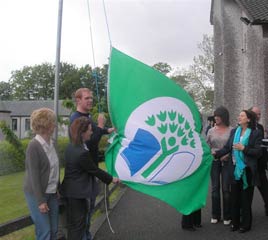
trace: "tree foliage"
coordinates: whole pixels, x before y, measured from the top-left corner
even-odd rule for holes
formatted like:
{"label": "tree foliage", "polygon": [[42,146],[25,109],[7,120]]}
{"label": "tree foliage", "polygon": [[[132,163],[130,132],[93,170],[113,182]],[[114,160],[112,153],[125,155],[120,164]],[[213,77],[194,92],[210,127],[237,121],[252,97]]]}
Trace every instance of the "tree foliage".
{"label": "tree foliage", "polygon": [[213,110],[214,86],[214,79],[213,68],[214,64],[213,45],[213,37],[204,34],[202,42],[197,45],[201,52],[201,54],[193,58],[193,62],[194,62],[184,74],[189,84],[186,86],[186,90],[193,96],[201,112],[207,112]]}
{"label": "tree foliage", "polygon": [[[169,64],[161,62],[156,63],[152,67],[164,74],[167,75],[188,92],[193,97],[201,112],[206,112],[212,109],[214,93],[213,58],[213,37],[204,34],[202,42],[197,45],[201,53],[193,59],[193,63],[187,69],[175,72]],[[45,100],[54,98],[54,90],[55,66],[49,63],[43,63],[43,64],[31,66],[26,66],[19,70],[13,71],[9,82],[0,82],[0,100]],[[106,97],[108,64],[93,69],[90,65],[85,65],[80,67],[67,63],[62,62],[60,67],[59,86],[59,99],[68,99],[65,104],[69,105],[75,90],[81,87],[86,87],[90,89],[94,92],[94,100],[93,115],[97,115],[99,111],[108,113],[107,101]],[[71,109],[75,106],[69,106]]]}
{"label": "tree foliage", "polygon": [[172,69],[170,65],[166,63],[160,62],[157,63],[152,66],[152,67],[165,75],[166,75],[171,72]]}
{"label": "tree foliage", "polygon": [[54,69],[52,65],[48,63],[44,63],[40,65],[30,66],[26,66],[21,70],[12,71],[10,80],[10,84],[12,87],[12,95],[13,99],[20,100],[43,100],[52,99],[53,95],[54,87]]}
{"label": "tree foliage", "polygon": [[11,88],[10,84],[7,82],[2,81],[1,83],[0,81],[0,100],[10,100],[12,99],[12,95]]}
{"label": "tree foliage", "polygon": [[[5,121],[0,121],[0,129],[5,136],[5,140],[7,141],[14,146],[18,154],[24,158],[24,150],[22,144],[16,135],[10,128],[6,123]],[[20,167],[22,167],[21,165]]]}
{"label": "tree foliage", "polygon": [[[17,100],[45,100],[54,98],[54,90],[55,68],[56,67],[49,63],[43,63],[43,64],[31,66],[25,66],[20,70],[12,71],[11,77],[9,83],[0,83],[0,95],[1,99],[6,100],[10,99]],[[71,98],[74,91],[81,87],[86,87],[94,91],[95,98],[98,95],[102,96],[105,92],[106,86],[105,87],[108,66],[106,65],[92,69],[88,64],[79,68],[73,64],[65,63],[61,63],[60,67],[59,82],[59,99],[66,99]],[[8,89],[7,86],[11,86]]]}

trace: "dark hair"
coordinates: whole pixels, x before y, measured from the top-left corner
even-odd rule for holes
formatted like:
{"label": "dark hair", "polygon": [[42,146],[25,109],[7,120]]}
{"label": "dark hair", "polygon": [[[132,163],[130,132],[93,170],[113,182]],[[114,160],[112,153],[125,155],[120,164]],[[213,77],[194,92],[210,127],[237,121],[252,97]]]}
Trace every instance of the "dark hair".
{"label": "dark hair", "polygon": [[231,125],[230,124],[229,117],[229,111],[223,106],[221,106],[217,108],[214,112],[214,117],[216,116],[220,117],[223,123],[227,126]]}
{"label": "dark hair", "polygon": [[245,112],[247,116],[247,117],[250,121],[248,123],[248,128],[255,129],[256,129],[256,123],[257,125],[256,119],[256,115],[253,111],[249,110],[243,110],[240,112]]}
{"label": "dark hair", "polygon": [[72,143],[76,145],[80,145],[83,143],[82,138],[82,134],[88,130],[88,126],[92,124],[91,120],[88,118],[83,116],[74,120],[70,127],[70,138]]}

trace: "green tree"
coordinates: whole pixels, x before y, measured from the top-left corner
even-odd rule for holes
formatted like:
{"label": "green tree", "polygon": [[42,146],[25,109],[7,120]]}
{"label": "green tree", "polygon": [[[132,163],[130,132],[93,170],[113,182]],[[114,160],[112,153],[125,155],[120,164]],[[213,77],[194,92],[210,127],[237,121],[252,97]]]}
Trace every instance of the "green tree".
{"label": "green tree", "polygon": [[54,67],[48,63],[44,63],[40,65],[30,66],[24,66],[22,70],[12,71],[10,80],[10,84],[12,88],[12,95],[13,99],[22,100],[44,100],[53,98],[54,84]]}
{"label": "green tree", "polygon": [[170,65],[166,63],[160,62],[157,63],[152,66],[152,67],[162,73],[166,75],[171,72],[172,69]]}
{"label": "green tree", "polygon": [[213,109],[214,87],[214,79],[213,68],[214,64],[213,45],[213,36],[204,35],[202,42],[198,44],[198,48],[200,49],[201,53],[193,59],[194,63],[190,65],[189,69],[182,74],[185,75],[188,83],[186,87],[185,87],[188,92],[192,95],[196,102],[201,112],[209,112]]}
{"label": "green tree", "polygon": [[79,88],[84,86],[81,83],[81,79],[82,79],[78,68],[75,65],[67,63],[61,63],[60,69],[59,86],[59,99],[64,99],[71,98],[74,91]]}
{"label": "green tree", "polygon": [[[14,146],[19,156],[21,156],[21,160],[22,158],[23,160],[25,155],[23,147],[21,142],[16,135],[10,128],[5,121],[0,121],[0,129],[5,136],[5,140]],[[21,161],[19,161],[15,164],[21,169],[23,169],[24,165],[25,164]]]}
{"label": "green tree", "polygon": [[190,83],[187,81],[187,77],[181,73],[178,73],[178,75],[175,74],[170,77],[170,78],[178,84],[183,88],[187,88],[185,87]]}
{"label": "green tree", "polygon": [[3,81],[1,82],[0,83],[0,100],[12,100],[12,93],[11,89],[12,89],[9,82],[5,82]]}

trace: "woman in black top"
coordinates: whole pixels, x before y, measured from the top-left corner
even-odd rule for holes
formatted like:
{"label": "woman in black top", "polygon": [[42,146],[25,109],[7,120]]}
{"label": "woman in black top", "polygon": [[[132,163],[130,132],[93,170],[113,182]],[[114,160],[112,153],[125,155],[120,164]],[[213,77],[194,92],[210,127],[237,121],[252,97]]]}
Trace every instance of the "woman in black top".
{"label": "woman in black top", "polygon": [[68,240],[82,240],[86,239],[86,223],[88,204],[87,200],[92,193],[92,180],[95,175],[98,178],[103,182],[107,184],[120,182],[118,178],[113,178],[112,176],[96,166],[90,154],[90,149],[87,148],[85,141],[89,139],[92,133],[91,124],[91,120],[85,117],[80,117],[73,122],[70,128],[70,134],[71,142],[67,147],[65,154],[65,160],[66,162],[64,179],[61,188],[61,194],[67,199],[67,212],[68,234]]}
{"label": "woman in black top", "polygon": [[261,145],[262,137],[260,131],[256,129],[256,118],[254,113],[246,110],[242,110],[238,118],[238,122],[239,126],[231,131],[228,141],[222,149],[214,153],[215,157],[218,158],[228,153],[232,153],[232,158],[233,164],[230,170],[230,176],[232,177],[231,192],[231,210],[232,222],[231,231],[235,231],[239,229],[239,233],[243,233],[251,229],[252,219],[251,206],[254,187],[259,184],[259,181],[257,169],[257,161],[262,153]]}

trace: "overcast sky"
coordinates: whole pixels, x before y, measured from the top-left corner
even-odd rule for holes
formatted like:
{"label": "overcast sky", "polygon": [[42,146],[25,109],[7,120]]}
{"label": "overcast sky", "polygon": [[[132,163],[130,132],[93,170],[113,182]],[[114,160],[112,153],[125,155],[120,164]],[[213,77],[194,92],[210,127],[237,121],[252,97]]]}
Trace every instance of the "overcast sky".
{"label": "overcast sky", "polygon": [[[200,53],[196,45],[202,41],[203,34],[212,34],[212,27],[209,21],[211,0],[104,0],[105,4],[111,41],[113,46],[131,56],[150,65],[159,62],[165,62],[174,67],[185,67],[192,63],[193,57]],[[59,0],[2,0],[0,4],[0,81],[8,81],[11,75],[11,71],[21,69],[25,66],[40,64],[45,62],[54,63],[56,55],[56,44],[58,9]],[[63,5],[61,60],[79,66],[87,64],[93,65],[90,35],[90,28],[87,4],[87,0],[64,0]],[[96,67],[108,62],[110,44],[102,0],[89,0]]]}

